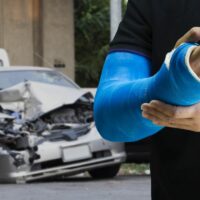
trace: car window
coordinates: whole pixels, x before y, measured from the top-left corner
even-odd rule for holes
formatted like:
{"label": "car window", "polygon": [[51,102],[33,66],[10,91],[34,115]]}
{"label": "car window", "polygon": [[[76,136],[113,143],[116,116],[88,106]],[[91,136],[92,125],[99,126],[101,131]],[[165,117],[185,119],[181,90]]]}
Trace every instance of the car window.
{"label": "car window", "polygon": [[3,89],[10,87],[22,82],[27,81],[33,81],[50,84],[58,85],[68,87],[77,88],[77,85],[70,80],[69,80],[63,75],[55,71],[29,70],[20,70],[18,71],[4,71],[0,72],[0,88]]}

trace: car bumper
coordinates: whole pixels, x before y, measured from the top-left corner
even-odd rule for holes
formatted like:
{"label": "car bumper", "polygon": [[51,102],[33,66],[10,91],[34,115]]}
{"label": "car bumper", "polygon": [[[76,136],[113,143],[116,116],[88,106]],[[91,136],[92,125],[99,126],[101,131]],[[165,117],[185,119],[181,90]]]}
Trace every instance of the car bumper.
{"label": "car bumper", "polygon": [[11,163],[11,159],[7,156],[0,157],[0,161],[2,163],[1,161],[5,161],[4,162],[3,166],[0,167],[0,182],[7,183],[21,183],[30,182],[43,179],[64,175],[68,175],[68,176],[77,174],[78,173],[90,170],[96,168],[97,168],[114,165],[114,164],[118,164],[124,162],[125,158],[125,153],[119,153],[118,155],[106,157],[107,158],[100,158],[88,160],[72,164],[68,164],[54,167],[41,170],[33,171],[21,171],[17,172],[14,168]]}
{"label": "car bumper", "polygon": [[[85,136],[84,138],[74,142],[70,142],[70,145],[66,145],[66,142],[56,143],[50,144],[52,143],[48,142],[42,145],[38,152],[42,157],[32,165],[24,165],[17,168],[13,163],[12,157],[8,154],[0,154],[0,183],[21,183],[30,182],[43,179],[64,175],[70,176],[82,172],[88,171],[93,169],[117,164],[122,163],[126,160],[126,154],[124,150],[124,145],[121,143],[112,143],[104,140],[100,138],[92,140],[90,136],[90,143],[84,142],[88,139]],[[91,158],[86,158],[78,159],[71,161],[65,161],[63,158],[62,148],[67,148],[80,147],[86,145],[90,148]]]}

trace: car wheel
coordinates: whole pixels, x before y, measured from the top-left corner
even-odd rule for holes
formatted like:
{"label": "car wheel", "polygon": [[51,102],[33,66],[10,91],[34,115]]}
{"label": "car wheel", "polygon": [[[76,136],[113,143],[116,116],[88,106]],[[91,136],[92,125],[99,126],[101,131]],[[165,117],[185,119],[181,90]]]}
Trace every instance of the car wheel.
{"label": "car wheel", "polygon": [[109,166],[101,168],[94,169],[89,171],[90,176],[93,178],[97,179],[101,179],[112,178],[116,176],[120,169],[120,164],[116,164],[118,165]]}

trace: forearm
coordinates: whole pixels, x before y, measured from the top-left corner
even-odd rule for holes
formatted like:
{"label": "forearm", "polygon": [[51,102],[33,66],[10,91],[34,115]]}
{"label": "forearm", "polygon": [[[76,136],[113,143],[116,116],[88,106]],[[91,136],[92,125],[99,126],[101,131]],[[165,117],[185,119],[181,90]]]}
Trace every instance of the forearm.
{"label": "forearm", "polygon": [[[142,63],[138,63],[133,60],[124,62],[123,58],[118,64],[117,61],[120,58],[115,54],[111,54],[108,61],[105,64],[95,101],[94,112],[95,110],[95,119],[97,127],[102,136],[107,139],[113,141],[135,141],[151,135],[163,128],[152,123],[148,120],[142,117],[140,107],[142,103],[147,102],[153,99],[157,99],[177,105],[190,105],[199,101],[200,99],[200,94],[193,89],[200,89],[200,85],[197,79],[191,73],[188,69],[185,63],[185,57],[188,47],[189,46],[182,46],[177,49],[172,57],[170,65],[165,63],[163,65],[158,73],[152,77],[148,78],[151,65],[150,61],[146,61],[141,67]],[[112,58],[115,62],[111,62]]]}

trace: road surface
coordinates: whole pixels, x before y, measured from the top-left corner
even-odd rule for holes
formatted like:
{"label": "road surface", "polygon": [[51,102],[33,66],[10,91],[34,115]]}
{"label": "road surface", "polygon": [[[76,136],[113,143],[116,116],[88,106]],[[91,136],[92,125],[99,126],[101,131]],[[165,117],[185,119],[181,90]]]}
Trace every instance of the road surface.
{"label": "road surface", "polygon": [[0,185],[0,200],[63,200],[150,200],[150,176],[117,176],[116,178],[107,180],[93,180],[87,177],[79,177],[67,178],[67,179],[48,182],[44,182],[13,185],[15,184],[5,185]]}

